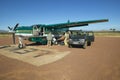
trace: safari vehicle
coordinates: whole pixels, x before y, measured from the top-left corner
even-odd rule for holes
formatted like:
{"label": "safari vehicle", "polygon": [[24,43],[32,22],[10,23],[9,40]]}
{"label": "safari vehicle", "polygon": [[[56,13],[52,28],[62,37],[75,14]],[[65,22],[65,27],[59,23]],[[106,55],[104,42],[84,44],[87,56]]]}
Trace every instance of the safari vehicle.
{"label": "safari vehicle", "polygon": [[74,46],[82,46],[85,50],[86,47],[91,45],[92,41],[93,43],[95,38],[94,36],[94,33],[91,31],[84,32],[86,31],[82,32],[84,31],[71,31],[72,34],[71,35],[68,43],[70,48]]}

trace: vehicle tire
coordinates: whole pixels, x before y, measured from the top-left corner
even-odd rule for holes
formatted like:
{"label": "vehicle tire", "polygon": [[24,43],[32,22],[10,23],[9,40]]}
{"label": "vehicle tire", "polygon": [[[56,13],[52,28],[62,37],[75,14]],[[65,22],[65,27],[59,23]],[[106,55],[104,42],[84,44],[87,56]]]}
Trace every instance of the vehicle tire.
{"label": "vehicle tire", "polygon": [[91,42],[89,40],[87,43],[87,46],[91,46]]}
{"label": "vehicle tire", "polygon": [[70,44],[67,46],[70,48],[72,48],[72,45]]}
{"label": "vehicle tire", "polygon": [[83,46],[83,49],[86,49],[87,45],[87,41],[86,40]]}

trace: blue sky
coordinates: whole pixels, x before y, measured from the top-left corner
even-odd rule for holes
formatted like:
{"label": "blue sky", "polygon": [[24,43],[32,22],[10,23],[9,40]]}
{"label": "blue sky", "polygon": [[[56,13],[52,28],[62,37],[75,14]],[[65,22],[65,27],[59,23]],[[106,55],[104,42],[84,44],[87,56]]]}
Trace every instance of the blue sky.
{"label": "blue sky", "polygon": [[50,24],[59,23],[63,23],[68,21],[68,18],[71,22],[76,21],[84,21],[88,20],[105,19],[109,19],[109,22],[95,24],[91,24],[88,26],[77,28],[73,28],[75,29],[92,30],[109,30],[110,28],[114,28],[118,30],[120,30],[120,10],[120,0],[0,0],[0,29],[4,29],[7,30],[7,26],[13,26],[17,23],[19,23],[21,27],[22,26],[29,26],[35,24]]}

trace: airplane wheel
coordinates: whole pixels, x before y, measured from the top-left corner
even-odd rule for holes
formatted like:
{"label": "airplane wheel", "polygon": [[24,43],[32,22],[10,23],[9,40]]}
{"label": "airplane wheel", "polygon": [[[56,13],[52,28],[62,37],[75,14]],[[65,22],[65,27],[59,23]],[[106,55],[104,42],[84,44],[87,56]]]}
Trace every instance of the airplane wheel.
{"label": "airplane wheel", "polygon": [[20,49],[24,48],[23,47],[23,44],[19,44],[18,47]]}

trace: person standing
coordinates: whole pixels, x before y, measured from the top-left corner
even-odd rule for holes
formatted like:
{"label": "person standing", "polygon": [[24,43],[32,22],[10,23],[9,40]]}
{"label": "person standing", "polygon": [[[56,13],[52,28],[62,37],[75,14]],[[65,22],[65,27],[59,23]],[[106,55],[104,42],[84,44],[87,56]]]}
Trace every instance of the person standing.
{"label": "person standing", "polygon": [[64,42],[65,46],[68,46],[69,39],[70,35],[68,31],[66,31],[65,34],[64,38],[65,36]]}
{"label": "person standing", "polygon": [[47,46],[51,46],[52,44],[52,33],[50,31],[49,34],[47,36]]}

